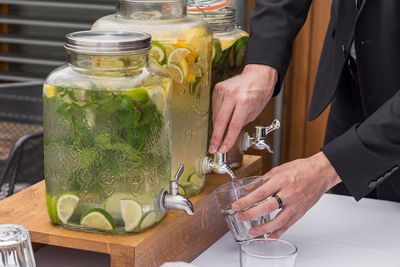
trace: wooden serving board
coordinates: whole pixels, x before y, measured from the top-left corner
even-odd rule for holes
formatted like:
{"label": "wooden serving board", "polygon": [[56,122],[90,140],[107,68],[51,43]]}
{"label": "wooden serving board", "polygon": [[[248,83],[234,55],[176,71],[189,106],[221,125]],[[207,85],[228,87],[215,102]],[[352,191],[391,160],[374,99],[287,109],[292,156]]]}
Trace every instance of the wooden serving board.
{"label": "wooden serving board", "polygon": [[[216,188],[229,180],[229,176],[213,175],[207,175],[205,188],[200,194],[191,198],[196,214],[188,217],[183,211],[168,211],[164,218],[155,226],[142,233],[120,236],[73,231],[58,227],[51,224],[47,214],[44,181],[38,183],[0,202],[0,224],[11,223],[24,225],[30,232],[31,242],[109,254],[111,258],[111,267],[122,267],[126,266],[147,267],[158,266],[167,261],[183,261],[190,262],[215,242],[228,231],[218,206],[211,193]],[[261,174],[261,157],[246,155],[243,162],[243,166],[235,171],[239,178]]]}

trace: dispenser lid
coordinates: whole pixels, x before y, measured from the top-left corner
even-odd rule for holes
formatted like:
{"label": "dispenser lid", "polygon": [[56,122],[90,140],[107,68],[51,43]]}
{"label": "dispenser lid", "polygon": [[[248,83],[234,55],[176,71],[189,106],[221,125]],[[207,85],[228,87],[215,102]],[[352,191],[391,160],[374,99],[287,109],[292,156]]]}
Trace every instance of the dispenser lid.
{"label": "dispenser lid", "polygon": [[232,1],[233,0],[190,0],[192,1],[188,1],[188,11],[191,12],[196,13],[194,12],[201,13],[207,11],[211,11],[221,9],[229,5]]}
{"label": "dispenser lid", "polygon": [[122,53],[126,53],[142,51],[151,49],[151,35],[143,32],[129,31],[81,31],[72,33],[66,35],[66,40],[65,49],[85,53],[115,54]]}
{"label": "dispenser lid", "polygon": [[188,11],[188,14],[192,15],[201,16],[210,23],[218,23],[222,21],[231,20],[235,21],[236,19],[236,11],[233,7],[229,6],[216,10],[200,12]]}

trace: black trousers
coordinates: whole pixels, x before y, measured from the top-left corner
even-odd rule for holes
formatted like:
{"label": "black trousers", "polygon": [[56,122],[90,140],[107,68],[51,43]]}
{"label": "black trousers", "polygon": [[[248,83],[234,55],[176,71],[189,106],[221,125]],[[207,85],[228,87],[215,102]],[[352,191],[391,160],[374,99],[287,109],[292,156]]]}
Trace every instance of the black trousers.
{"label": "black trousers", "polygon": [[[357,78],[357,68],[356,64],[353,60],[349,60],[349,64],[344,69],[338,88],[332,101],[326,131],[324,144],[328,143],[345,132],[355,124],[363,122],[368,117],[362,104],[360,90]],[[400,171],[396,171],[392,176],[387,179],[377,188],[365,197],[386,200],[400,202]],[[351,195],[343,183],[341,183],[331,189],[332,193],[344,195]]]}

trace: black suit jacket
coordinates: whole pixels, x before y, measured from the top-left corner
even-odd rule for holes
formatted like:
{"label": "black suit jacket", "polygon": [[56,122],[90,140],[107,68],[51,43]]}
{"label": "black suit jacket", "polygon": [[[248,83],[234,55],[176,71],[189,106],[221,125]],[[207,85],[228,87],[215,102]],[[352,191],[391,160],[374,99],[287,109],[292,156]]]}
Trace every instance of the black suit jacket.
{"label": "black suit jacket", "polygon": [[[363,0],[361,7],[356,11],[355,0],[332,0],[331,16],[320,61],[308,118],[312,120],[319,116],[332,100],[349,56],[349,52],[353,39],[356,47],[361,98],[367,119],[363,122],[352,127],[343,134],[328,144],[322,149],[349,190],[357,200],[366,195],[394,173],[400,165],[400,6],[400,0]],[[287,69],[291,55],[292,42],[306,19],[311,0],[256,0],[256,5],[251,18],[251,30],[246,64],[263,64],[273,66],[278,70],[279,78],[275,93],[277,93]]]}

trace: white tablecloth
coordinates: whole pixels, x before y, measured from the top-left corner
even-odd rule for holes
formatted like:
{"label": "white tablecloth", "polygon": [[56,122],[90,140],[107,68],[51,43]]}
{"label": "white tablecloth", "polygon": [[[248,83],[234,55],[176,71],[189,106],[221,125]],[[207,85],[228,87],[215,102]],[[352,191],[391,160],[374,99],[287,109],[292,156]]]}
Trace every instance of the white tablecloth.
{"label": "white tablecloth", "polygon": [[[326,194],[310,211],[282,236],[282,238],[295,244],[299,249],[296,267],[400,267],[400,203],[367,199],[356,202],[353,198],[349,197]],[[109,259],[107,255],[48,246],[36,252],[35,256],[39,267],[58,267],[109,266]],[[228,233],[192,262],[199,267],[232,267],[239,266],[239,256],[238,247]]]}

